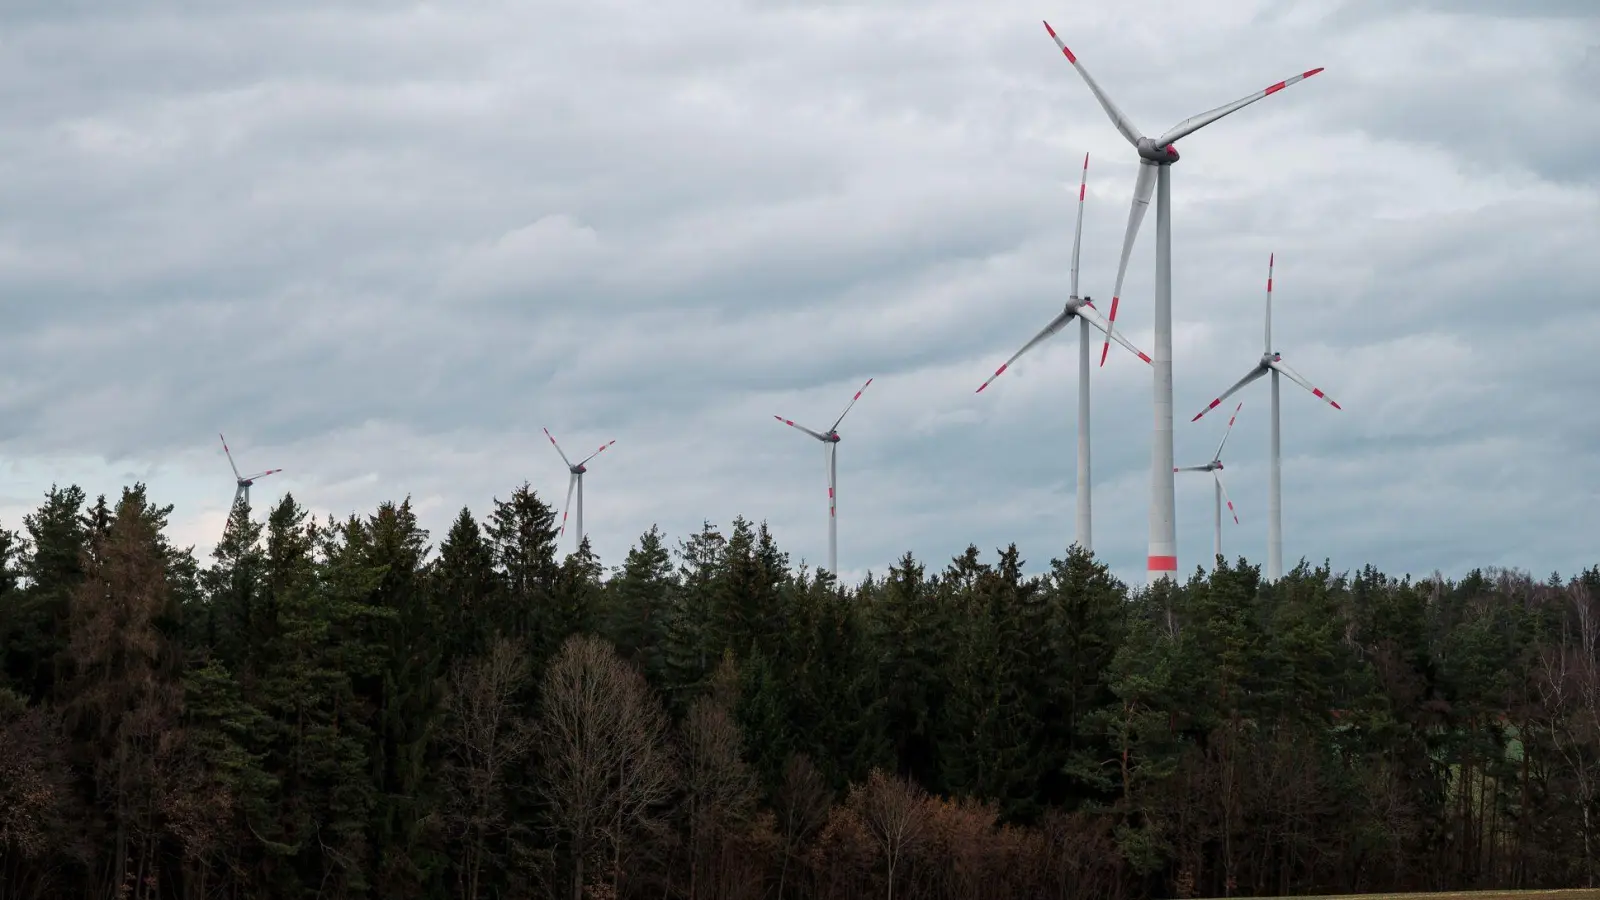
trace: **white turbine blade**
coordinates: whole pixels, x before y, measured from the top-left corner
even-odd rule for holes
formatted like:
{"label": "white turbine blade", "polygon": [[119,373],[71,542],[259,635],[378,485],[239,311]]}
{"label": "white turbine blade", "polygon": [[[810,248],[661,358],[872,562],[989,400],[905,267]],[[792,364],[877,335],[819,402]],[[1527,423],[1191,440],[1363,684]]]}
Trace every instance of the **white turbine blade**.
{"label": "white turbine blade", "polygon": [[1231,430],[1236,420],[1239,410],[1242,409],[1242,400],[1236,407],[1235,413],[1231,416],[1223,437],[1214,455],[1213,460],[1220,460],[1222,450],[1231,433]]}
{"label": "white turbine blade", "polygon": [[284,469],[278,468],[264,471],[260,473],[245,477],[243,480],[248,481],[254,481],[267,476],[281,472]]}
{"label": "white turbine blade", "polygon": [[1079,309],[1078,314],[1092,325],[1145,362],[1151,363],[1150,357],[1130,342],[1120,333],[1112,332],[1108,321],[1090,304],[1086,304]]}
{"label": "white turbine blade", "polygon": [[1340,405],[1322,391],[1314,386],[1280,359],[1270,362],[1271,367],[1301,386],[1336,409],[1343,409]]}
{"label": "white turbine blade", "polygon": [[1075,67],[1118,130],[1130,144],[1137,146],[1142,134],[1126,115],[1112,102],[1053,29],[1046,20],[1045,27],[1070,63]]}
{"label": "white turbine blade", "polygon": [[1103,347],[1100,365],[1104,366],[1108,352],[1111,333],[1117,314],[1122,289],[1132,249],[1143,218],[1149,206],[1156,183],[1157,165],[1148,161],[1141,161],[1131,206],[1108,318],[1107,341]]}
{"label": "white turbine blade", "polygon": [[823,442],[827,442],[827,439],[821,434],[799,425],[792,421],[775,415],[774,418],[783,423],[799,430]]}
{"label": "white turbine blade", "polygon": [[1259,365],[1250,372],[1207,406],[1199,413],[1194,416],[1191,421],[1197,421],[1212,409],[1216,408],[1224,400],[1242,388],[1266,374],[1266,369]]}
{"label": "white turbine blade", "polygon": [[1041,342],[1060,331],[1071,319],[1074,313],[1062,312],[994,372],[975,392],[980,392],[993,382],[1018,359]]}
{"label": "white turbine blade", "polygon": [[554,436],[549,433],[547,428],[543,428],[544,432],[565,463],[571,468],[571,464],[553,437]]}
{"label": "white turbine blade", "polygon": [[1086,152],[1083,165],[1078,202],[1071,267],[1070,297],[1078,297],[1079,281],[1079,268],[1082,226],[1086,191],[1086,180],[1089,156]]}
{"label": "white turbine blade", "polygon": [[852,399],[830,429],[830,431],[835,430],[853,406],[860,398],[866,389],[871,384],[873,379],[869,378],[865,384],[856,392]]}
{"label": "white turbine blade", "polygon": [[1227,115],[1320,72],[1324,69],[1319,67],[1279,82],[1242,99],[1186,119],[1163,134],[1156,142],[1157,147],[1164,147]]}
{"label": "white turbine blade", "polygon": [[1213,475],[1220,490],[1229,511],[1237,525],[1239,521],[1237,514],[1225,487],[1220,474],[1220,470],[1213,470]]}
{"label": "white turbine blade", "polygon": [[563,506],[561,525],[558,535],[564,535],[565,526],[567,521],[568,514],[570,510],[573,492],[579,476],[575,473],[569,473],[569,489],[566,500]]}
{"label": "white turbine blade", "polygon": [[604,451],[616,442],[612,440],[601,446],[598,450],[597,450],[578,464],[581,467]]}
{"label": "white turbine blade", "polygon": [[219,431],[219,437],[221,440],[231,468],[237,480],[241,477],[234,461],[232,460],[231,453],[226,443],[225,437]]}
{"label": "white turbine blade", "polygon": [[830,518],[836,518],[836,485],[835,480],[837,444],[829,443],[827,448],[828,460],[827,472],[828,482],[828,493],[830,513]]}

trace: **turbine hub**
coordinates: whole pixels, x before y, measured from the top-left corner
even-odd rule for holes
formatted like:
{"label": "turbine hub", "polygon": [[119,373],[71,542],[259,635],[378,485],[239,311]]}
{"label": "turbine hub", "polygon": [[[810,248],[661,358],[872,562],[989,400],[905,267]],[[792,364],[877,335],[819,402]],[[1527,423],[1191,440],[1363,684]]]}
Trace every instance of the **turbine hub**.
{"label": "turbine hub", "polygon": [[1224,467],[1223,463],[1219,460],[1214,460],[1213,465],[1214,469],[1219,470],[1223,469]]}
{"label": "turbine hub", "polygon": [[838,443],[841,439],[839,434],[835,431],[830,431],[824,436],[827,441],[831,443]]}
{"label": "turbine hub", "polygon": [[1091,297],[1086,295],[1082,297],[1073,296],[1069,297],[1065,304],[1064,312],[1071,314],[1076,314],[1079,310],[1085,306],[1091,305]]}
{"label": "turbine hub", "polygon": [[1139,156],[1143,159],[1159,165],[1168,165],[1179,160],[1180,157],[1174,143],[1163,146],[1157,146],[1154,140],[1146,137],[1139,140],[1136,147]]}
{"label": "turbine hub", "polygon": [[580,475],[586,473],[586,467],[582,465],[578,465],[571,467],[572,474]]}
{"label": "turbine hub", "polygon": [[1269,368],[1271,363],[1281,360],[1281,355],[1275,352],[1267,352],[1262,355],[1260,362],[1261,368]]}

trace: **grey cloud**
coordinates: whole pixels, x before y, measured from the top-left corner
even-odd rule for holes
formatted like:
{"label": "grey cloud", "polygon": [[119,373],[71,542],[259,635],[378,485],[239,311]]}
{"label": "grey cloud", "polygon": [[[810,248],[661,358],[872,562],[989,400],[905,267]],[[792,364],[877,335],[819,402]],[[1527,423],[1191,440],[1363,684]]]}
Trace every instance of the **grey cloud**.
{"label": "grey cloud", "polygon": [[[819,559],[825,533],[821,456],[770,418],[827,419],[869,375],[878,379],[846,425],[841,461],[841,556],[847,570],[881,569],[907,548],[938,563],[972,541],[985,548],[1016,540],[1034,566],[1063,551],[1071,533],[1075,332],[1065,332],[975,398],[975,385],[1061,308],[1078,162],[1092,152],[1083,284],[1096,298],[1110,293],[1134,160],[1025,4],[723,4],[678,0],[646,10],[620,3],[442,6],[375,4],[78,4],[0,12],[9,52],[0,56],[0,300],[7,312],[0,445],[16,461],[97,454],[173,493],[188,534],[216,527],[231,490],[214,433],[221,428],[314,508],[343,513],[411,492],[438,530],[463,502],[481,510],[524,478],[558,501],[565,480],[538,427],[575,446],[618,437],[588,487],[586,518],[608,563],[654,520],[677,534],[739,513],[770,520],[795,558]],[[1480,10],[1481,22],[1427,6],[1167,4],[1171,23],[1131,27],[1115,2],[1047,13],[1128,113],[1150,131],[1316,64],[1329,72],[1188,139],[1174,177],[1179,456],[1214,448],[1217,428],[1183,421],[1258,355],[1264,257],[1280,253],[1277,331],[1285,356],[1346,405],[1340,414],[1285,386],[1289,554],[1421,571],[1500,561],[1568,571],[1592,552],[1567,536],[1594,519],[1596,426],[1576,414],[1599,374],[1592,356],[1597,196],[1587,163],[1596,111],[1582,79],[1595,58],[1589,22]],[[1147,369],[1117,358],[1094,373],[1097,546],[1126,577],[1139,578],[1146,528],[1150,426]],[[1225,538],[1230,551],[1260,556],[1264,517],[1265,391],[1253,385],[1230,450],[1229,486],[1245,523]],[[1122,314],[1129,336],[1148,347],[1153,215],[1131,265]],[[1210,496],[1204,484],[1179,484],[1183,566],[1210,553]],[[1491,27],[1499,48],[1459,50],[1460,37]]]}

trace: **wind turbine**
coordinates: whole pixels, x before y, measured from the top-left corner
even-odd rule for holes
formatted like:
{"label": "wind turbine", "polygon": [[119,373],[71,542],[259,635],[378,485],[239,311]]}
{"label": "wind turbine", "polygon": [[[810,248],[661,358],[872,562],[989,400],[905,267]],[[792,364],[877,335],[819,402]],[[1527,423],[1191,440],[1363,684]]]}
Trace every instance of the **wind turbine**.
{"label": "wind turbine", "polygon": [[1271,312],[1274,254],[1270,255],[1265,307],[1264,352],[1253,369],[1192,419],[1196,421],[1240,389],[1270,372],[1271,386],[1269,486],[1268,580],[1275,581],[1282,577],[1281,468],[1280,411],[1280,374],[1290,379],[1336,409],[1342,409],[1339,404],[1282,361],[1282,356],[1272,349]]}
{"label": "wind turbine", "polygon": [[[1108,320],[1114,323],[1130,252],[1154,188],[1157,192],[1157,220],[1153,364],[1154,376],[1154,434],[1151,471],[1152,482],[1147,569],[1149,582],[1176,577],[1177,564],[1174,501],[1171,318],[1171,223],[1170,168],[1179,158],[1174,142],[1239,109],[1322,71],[1320,67],[1281,81],[1247,97],[1186,119],[1154,139],[1144,136],[1113,103],[1046,21],[1044,25],[1069,62],[1075,67],[1118,130],[1135,149],[1141,159]],[[1102,366],[1109,347],[1109,336],[1102,352]]]}
{"label": "wind turbine", "polygon": [[1090,398],[1089,383],[1090,361],[1090,325],[1102,331],[1148,364],[1151,358],[1118,334],[1112,335],[1108,322],[1093,305],[1089,297],[1078,297],[1078,282],[1081,236],[1088,158],[1086,153],[1081,178],[1071,266],[1070,293],[1063,310],[1040,332],[994,372],[976,391],[981,392],[1024,354],[1066,326],[1072,319],[1077,318],[1080,324],[1078,396],[1078,428],[1076,542],[1084,549],[1092,551],[1090,472]]}
{"label": "wind turbine", "polygon": [[576,520],[576,536],[575,550],[580,549],[584,538],[583,523],[583,476],[587,471],[586,464],[616,442],[614,440],[607,442],[583,460],[574,465],[565,455],[546,427],[544,432],[569,469],[569,491],[563,508],[561,529],[557,534],[564,535],[568,512],[571,508],[574,487],[577,493]]}
{"label": "wind turbine", "polygon": [[237,506],[242,498],[248,508],[250,487],[255,480],[283,471],[281,468],[271,469],[249,476],[241,476],[237,467],[231,456],[231,452],[226,443],[225,437],[219,432],[219,437],[222,442],[224,450],[236,479],[236,490],[233,505]]}
{"label": "wind turbine", "polygon": [[1183,471],[1209,472],[1213,475],[1215,504],[1214,511],[1215,536],[1214,541],[1214,557],[1220,558],[1222,554],[1222,527],[1221,508],[1225,499],[1229,511],[1237,525],[1239,521],[1230,497],[1229,499],[1220,474],[1224,466],[1221,460],[1221,454],[1235,421],[1239,410],[1243,406],[1241,401],[1230,419],[1223,437],[1211,461],[1203,466],[1175,468],[1174,472]]}
{"label": "wind turbine", "polygon": [[827,432],[819,433],[780,416],[774,416],[778,421],[797,429],[826,444],[827,458],[829,510],[829,549],[828,570],[837,577],[837,524],[836,505],[837,483],[836,452],[840,437],[836,430],[845,416],[874,380],[870,378],[856,393],[845,409]]}

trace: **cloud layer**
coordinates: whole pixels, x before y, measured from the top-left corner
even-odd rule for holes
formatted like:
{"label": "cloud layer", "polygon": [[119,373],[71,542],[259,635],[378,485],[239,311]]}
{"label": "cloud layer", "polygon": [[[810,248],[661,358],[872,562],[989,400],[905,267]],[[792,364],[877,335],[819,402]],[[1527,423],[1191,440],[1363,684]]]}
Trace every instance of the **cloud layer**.
{"label": "cloud layer", "polygon": [[[975,397],[976,384],[1055,314],[1065,296],[1078,163],[1091,153],[1082,278],[1089,295],[1109,295],[1136,160],[1038,23],[1044,13],[1120,105],[1148,133],[1316,64],[1327,72],[1186,139],[1174,174],[1175,368],[1179,465],[1204,462],[1227,419],[1186,421],[1259,357],[1266,256],[1278,254],[1274,344],[1345,409],[1339,413],[1284,385],[1285,555],[1419,573],[1494,564],[1567,572],[1599,562],[1600,416],[1596,415],[1600,209],[1600,21],[1590,3],[1156,2],[1134,17],[1113,0],[1048,9],[1017,3],[575,2],[191,4],[170,0],[122,7],[70,2],[0,12],[0,297],[7,327],[0,331],[0,523],[13,528],[53,479],[104,492],[139,477],[176,508],[178,537],[209,551],[233,492],[215,432],[226,431],[243,467],[287,469],[256,487],[258,506],[281,489],[339,516],[410,494],[438,534],[462,503],[480,512],[523,480],[559,501],[566,474],[538,429],[547,425],[572,456],[617,438],[587,480],[585,520],[599,554],[613,564],[652,522],[678,535],[738,515],[768,520],[797,561],[825,557],[823,448],[772,421],[773,413],[824,428],[868,376],[877,379],[840,430],[840,556],[847,575],[882,569],[907,548],[937,563],[966,546],[1017,543],[1036,567],[1071,541],[1077,329],[1064,331]],[[1116,353],[1093,377],[1096,547],[1124,577],[1140,581],[1148,527],[1149,369]],[[1248,388],[1225,472],[1243,525],[1226,524],[1226,552],[1265,555],[1267,388]],[[1180,565],[1186,570],[1210,557],[1211,487],[1198,477],[1178,480]],[[1136,344],[1150,345],[1153,215],[1135,251],[1121,317]]]}

